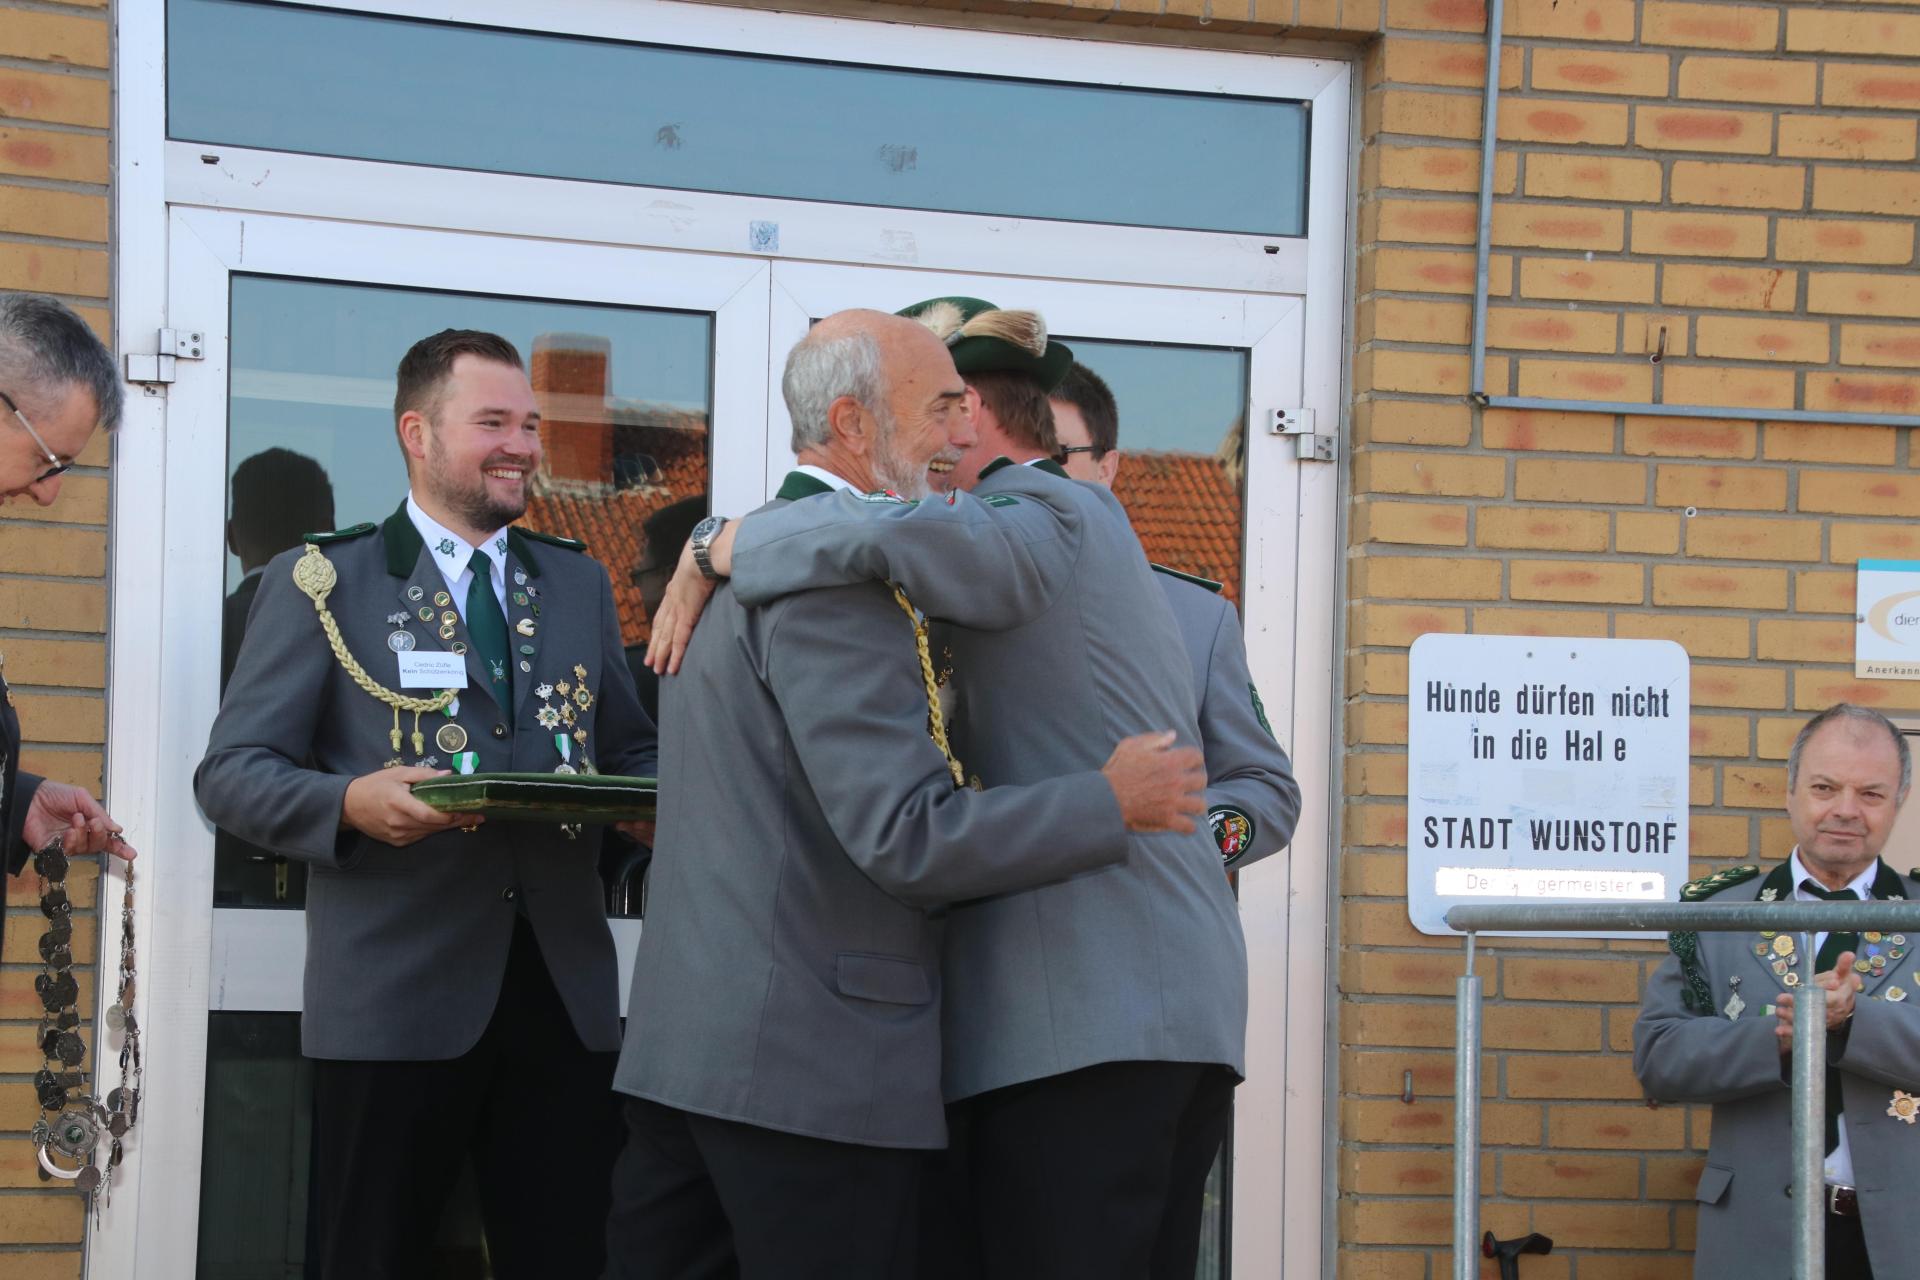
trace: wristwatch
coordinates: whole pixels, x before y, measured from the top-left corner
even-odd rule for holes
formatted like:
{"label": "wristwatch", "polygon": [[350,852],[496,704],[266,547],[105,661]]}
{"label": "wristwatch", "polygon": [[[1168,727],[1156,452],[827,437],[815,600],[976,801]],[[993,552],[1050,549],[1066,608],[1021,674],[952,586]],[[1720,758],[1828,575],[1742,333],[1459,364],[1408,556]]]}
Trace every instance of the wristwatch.
{"label": "wristwatch", "polygon": [[721,576],[714,571],[710,557],[710,549],[712,542],[727,522],[726,516],[710,515],[696,524],[689,537],[689,543],[695,563],[705,578],[715,582]]}

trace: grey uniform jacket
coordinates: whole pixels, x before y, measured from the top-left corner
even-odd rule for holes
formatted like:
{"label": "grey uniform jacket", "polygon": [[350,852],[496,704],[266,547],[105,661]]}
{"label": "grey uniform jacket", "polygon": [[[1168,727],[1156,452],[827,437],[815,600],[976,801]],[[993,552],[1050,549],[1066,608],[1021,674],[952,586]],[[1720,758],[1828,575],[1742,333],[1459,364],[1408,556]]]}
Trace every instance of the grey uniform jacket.
{"label": "grey uniform jacket", "polygon": [[[989,786],[1034,782],[1100,765],[1121,736],[1172,728],[1184,745],[1200,745],[1191,671],[1165,597],[1118,504],[1107,492],[1030,467],[991,467],[973,493],[907,507],[834,494],[743,522],[734,550],[734,592],[752,602],[837,582],[889,579],[900,582],[931,617],[948,619],[956,692],[955,746],[966,768]],[[1156,1060],[1219,1063],[1243,1073],[1247,975],[1244,939],[1217,849],[1203,831],[1128,836],[1125,862],[1064,883],[956,907],[946,919],[945,1089],[949,1100],[1110,1061]]]}
{"label": "grey uniform jacket", "polygon": [[[1736,1276],[1782,1280],[1792,1275],[1793,1181],[1788,1067],[1777,1049],[1771,1001],[1788,988],[1772,967],[1774,940],[1757,933],[1698,933],[1698,960],[1708,1011],[1688,1007],[1682,998],[1689,987],[1676,957],[1669,955],[1649,981],[1635,1029],[1635,1071],[1651,1099],[1713,1103],[1710,1152],[1698,1186],[1699,1215],[1694,1274],[1702,1280]],[[1913,954],[1920,938],[1863,940],[1859,955],[1874,947],[1890,958],[1884,970],[1867,973],[1845,1036],[1829,1037],[1829,1059],[1839,1068],[1847,1136],[1868,1250],[1877,1277],[1920,1277],[1920,1217],[1914,1213],[1909,1191],[1920,1177],[1920,1126],[1888,1115],[1895,1090],[1920,1094],[1920,978]],[[1755,901],[1768,886],[1784,901],[1793,893],[1783,866],[1773,877],[1749,879],[1710,896],[1719,901]],[[1880,865],[1874,896],[1920,898],[1920,882]],[[1743,1004],[1735,1018],[1725,1012],[1737,992]]]}
{"label": "grey uniform jacket", "polygon": [[[862,583],[792,595],[750,611],[724,585],[715,593],[677,675],[662,681],[663,775],[649,908],[633,981],[626,1043],[616,1075],[617,1089],[681,1109],[820,1138],[875,1146],[938,1147],[946,1141],[940,1086],[940,926],[922,908],[1060,878],[1124,856],[1125,830],[1112,789],[1096,770],[1066,771],[1033,787],[959,791],[927,733],[928,703],[910,620],[884,586]],[[824,491],[818,481],[795,475],[781,494]]]}
{"label": "grey uniform jacket", "polygon": [[[576,1032],[588,1049],[607,1052],[618,1047],[618,976],[597,868],[598,831],[571,838],[558,826],[496,821],[396,848],[341,825],[346,786],[391,760],[392,709],[359,688],[335,659],[311,600],[291,580],[300,547],[268,564],[194,790],[207,818],[249,842],[310,863],[302,1031],[304,1053],[317,1058],[387,1060],[452,1058],[472,1047],[491,1018],[518,912],[524,909]],[[537,687],[568,683],[583,742],[570,749],[605,774],[653,775],[656,733],[634,696],[607,572],[581,552],[512,531],[506,561],[515,714],[509,730],[461,621],[451,642],[439,638],[443,578],[403,508],[377,529],[368,524],[323,546],[339,577],[327,603],[350,653],[382,686],[420,696],[432,690],[401,690],[393,634],[404,631],[420,651],[467,647],[468,687],[459,694],[457,722],[482,771],[551,771],[561,762],[552,733],[539,723]],[[447,716],[422,716],[425,752],[412,751],[413,716],[402,715],[403,762],[451,768],[450,749],[435,739]]]}
{"label": "grey uniform jacket", "polygon": [[1192,667],[1202,746],[1207,766],[1207,820],[1226,867],[1235,871],[1279,851],[1289,843],[1300,812],[1300,794],[1288,757],[1271,730],[1250,673],[1237,612],[1214,584],[1155,565]]}

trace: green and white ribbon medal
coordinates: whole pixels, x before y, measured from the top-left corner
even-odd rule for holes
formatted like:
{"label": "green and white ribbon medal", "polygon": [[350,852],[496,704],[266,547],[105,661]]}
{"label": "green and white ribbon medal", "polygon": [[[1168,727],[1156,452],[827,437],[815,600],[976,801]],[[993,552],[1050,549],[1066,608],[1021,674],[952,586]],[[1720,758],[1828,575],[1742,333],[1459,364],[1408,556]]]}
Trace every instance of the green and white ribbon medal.
{"label": "green and white ribbon medal", "polygon": [[477,752],[469,751],[453,753],[452,762],[456,773],[463,775],[473,774],[478,771],[479,756]]}
{"label": "green and white ribbon medal", "polygon": [[553,739],[558,753],[561,759],[561,763],[554,771],[560,774],[574,774],[578,772],[570,762],[571,754],[572,740],[569,734],[565,732],[553,734]]}

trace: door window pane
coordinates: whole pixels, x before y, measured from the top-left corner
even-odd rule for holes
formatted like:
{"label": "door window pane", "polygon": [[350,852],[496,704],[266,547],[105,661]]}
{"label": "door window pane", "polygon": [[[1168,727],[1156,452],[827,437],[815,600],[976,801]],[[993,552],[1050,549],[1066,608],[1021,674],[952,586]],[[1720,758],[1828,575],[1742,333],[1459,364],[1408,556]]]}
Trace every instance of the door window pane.
{"label": "door window pane", "polygon": [[447,167],[713,192],[1285,237],[1306,234],[1307,105],[1293,101],[965,75],[560,36],[235,0],[172,0],[168,7],[168,129],[174,139]]}
{"label": "door window pane", "polygon": [[[713,326],[711,315],[238,275],[233,282],[222,684],[224,690],[264,564],[307,532],[387,519],[406,496],[405,469],[394,432],[395,368],[407,348],[420,338],[450,327],[488,330],[506,336],[521,351],[541,408],[544,457],[524,524],[581,540],[609,571],[627,645],[641,646],[647,637],[648,591],[659,591],[686,535],[707,508]],[[215,904],[296,908],[304,902],[305,866],[221,832],[216,837]],[[617,882],[624,869],[609,864],[608,879]],[[655,686],[645,674],[643,701]]]}

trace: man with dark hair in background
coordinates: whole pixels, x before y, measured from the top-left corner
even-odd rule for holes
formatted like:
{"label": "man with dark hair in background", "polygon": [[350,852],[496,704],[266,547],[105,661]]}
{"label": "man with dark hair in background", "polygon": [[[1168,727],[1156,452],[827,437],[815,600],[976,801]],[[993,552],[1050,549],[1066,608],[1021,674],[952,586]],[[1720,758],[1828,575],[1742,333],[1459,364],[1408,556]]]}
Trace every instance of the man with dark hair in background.
{"label": "man with dark hair in background", "polygon": [[[1239,616],[1217,582],[1153,564],[1187,648],[1199,707],[1202,748],[1208,766],[1208,821],[1226,868],[1234,871],[1282,849],[1290,841],[1300,808],[1300,793],[1288,757],[1275,738],[1249,670]],[[1117,405],[1109,387],[1096,373],[1076,361],[1050,397],[1059,461],[1071,477],[1111,489],[1119,467]]]}
{"label": "man with dark hair in background", "polygon": [[283,448],[271,448],[246,458],[235,468],[231,481],[231,506],[227,529],[227,548],[241,563],[243,578],[226,600],[223,615],[221,686],[223,691],[229,678],[264,566],[278,553],[300,544],[308,533],[327,531],[334,527],[334,495],[326,470],[314,458]]}
{"label": "man with dark hair in background", "polygon": [[610,1086],[619,1037],[617,965],[597,869],[600,841],[553,824],[483,823],[478,815],[441,813],[413,797],[410,786],[448,771],[655,773],[655,732],[633,692],[608,575],[576,542],[515,527],[542,459],[539,408],[517,350],[495,334],[451,329],[416,343],[399,365],[394,422],[410,480],[408,498],[387,520],[314,537],[268,564],[195,787],[206,816],[241,839],[309,863],[301,1048],[314,1065],[313,1277],[362,1279],[426,1275],[440,1214],[467,1158],[474,1168],[493,1275],[508,1280],[597,1275],[618,1121]]}

